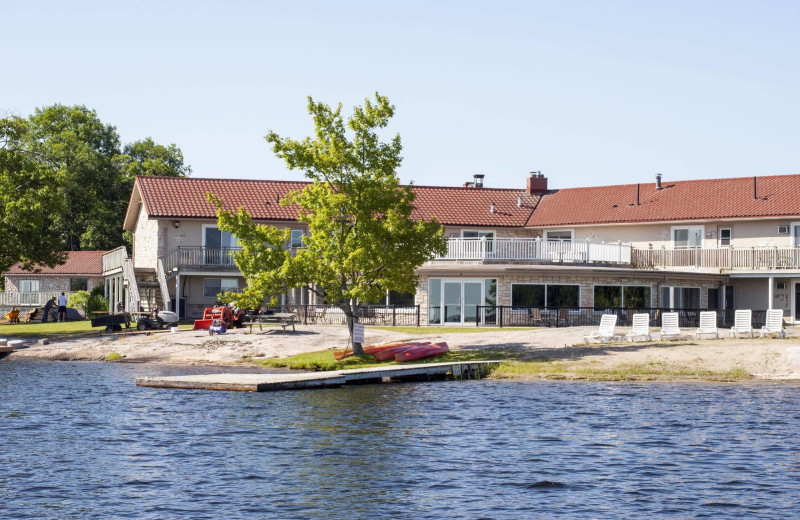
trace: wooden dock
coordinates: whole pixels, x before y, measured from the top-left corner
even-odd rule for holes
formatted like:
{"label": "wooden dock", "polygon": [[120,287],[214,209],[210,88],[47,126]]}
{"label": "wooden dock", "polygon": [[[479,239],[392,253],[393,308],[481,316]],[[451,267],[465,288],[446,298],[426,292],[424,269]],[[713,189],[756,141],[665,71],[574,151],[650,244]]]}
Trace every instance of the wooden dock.
{"label": "wooden dock", "polygon": [[347,385],[393,382],[456,379],[479,379],[488,374],[491,368],[498,365],[501,361],[477,361],[467,362],[431,363],[399,366],[395,365],[333,371],[293,373],[237,374],[216,374],[158,377],[145,377],[136,379],[136,386],[164,388],[239,391],[257,392],[332,387]]}

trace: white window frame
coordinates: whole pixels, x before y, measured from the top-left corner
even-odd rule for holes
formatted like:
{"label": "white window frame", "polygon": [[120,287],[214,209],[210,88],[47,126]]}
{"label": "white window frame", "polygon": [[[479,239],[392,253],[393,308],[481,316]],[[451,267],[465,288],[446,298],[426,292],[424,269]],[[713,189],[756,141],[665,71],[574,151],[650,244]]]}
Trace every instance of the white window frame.
{"label": "white window frame", "polygon": [[791,247],[800,247],[800,240],[795,240],[795,229],[796,227],[800,227],[800,222],[791,222],[790,225],[790,239]]}
{"label": "white window frame", "polygon": [[[30,293],[41,292],[41,281],[37,279],[20,279],[19,284],[19,292],[24,293]],[[23,284],[27,283],[29,287],[28,288],[29,290],[23,290]],[[36,288],[32,291],[30,285],[35,284]]]}
{"label": "white window frame", "polygon": [[[291,229],[290,247],[295,248],[304,247],[304,243],[305,231],[302,229]],[[295,238],[297,233],[299,233],[299,245],[295,245]]]}
{"label": "white window frame", "polygon": [[[720,227],[718,233],[718,243],[719,247],[730,247],[732,244],[732,227]],[[723,231],[728,231],[729,236],[728,239],[728,244],[726,245],[722,243],[723,238],[722,235]]]}
{"label": "white window frame", "polygon": [[[578,287],[578,307],[581,307],[581,292],[582,288],[581,284],[567,283],[546,283],[524,282],[518,282],[514,283],[511,283],[511,290],[510,295],[513,295],[513,287],[516,285],[539,285],[545,287],[545,308],[548,308],[550,305],[548,299],[548,287],[552,285],[553,286],[573,286]],[[513,305],[513,301],[509,304]]]}
{"label": "white window frame", "polygon": [[[230,281],[235,281],[236,285],[236,293],[240,290],[238,278],[230,277],[203,277],[203,298],[216,298],[219,293],[225,292],[230,289],[226,289],[223,285],[223,280]],[[206,280],[220,280],[220,291],[212,296],[208,296],[206,293]]]}
{"label": "white window frame", "polygon": [[595,287],[620,287],[621,291],[621,308],[625,308],[624,293],[624,288],[629,287],[641,287],[650,289],[650,302],[648,302],[648,307],[652,308],[653,285],[642,284],[622,285],[617,285],[605,283],[598,284],[592,284],[592,306],[594,307],[596,303],[594,300],[594,291]]}
{"label": "white window frame", "polygon": [[[206,229],[210,228],[220,230],[219,226],[215,224],[202,224],[202,247],[206,249]],[[239,248],[239,241],[236,236],[231,234],[236,243],[231,248]],[[224,249],[227,247],[223,246],[221,247]]]}
{"label": "white window frame", "polygon": [[[461,238],[486,238],[490,240],[496,239],[496,234],[495,230],[466,229],[461,229]],[[471,233],[477,233],[478,237],[465,237],[464,234],[468,232]]]}
{"label": "white window frame", "polygon": [[[548,230],[544,230],[544,237],[543,237],[545,241],[564,242],[574,242],[575,238],[575,234],[574,229],[552,229]],[[561,238],[553,239],[548,238],[550,233],[563,233],[567,231],[570,235],[569,240],[565,240]]]}
{"label": "white window frame", "polygon": [[672,249],[689,249],[693,246],[678,247],[675,242],[675,230],[688,230],[689,234],[690,232],[699,230],[700,244],[696,247],[703,248],[704,244],[705,232],[705,225],[699,225],[689,226],[683,225],[685,226],[671,226],[670,235],[671,245]]}

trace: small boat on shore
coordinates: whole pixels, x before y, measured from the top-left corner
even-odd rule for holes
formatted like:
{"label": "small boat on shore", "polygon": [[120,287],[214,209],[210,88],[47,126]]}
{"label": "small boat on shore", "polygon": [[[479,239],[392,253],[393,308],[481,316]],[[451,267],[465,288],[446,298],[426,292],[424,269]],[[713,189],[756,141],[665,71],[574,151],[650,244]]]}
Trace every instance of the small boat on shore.
{"label": "small boat on shore", "polygon": [[14,352],[14,348],[5,346],[0,346],[0,359],[2,359]]}
{"label": "small boat on shore", "polygon": [[376,360],[381,361],[394,360],[396,355],[402,352],[421,347],[430,346],[429,342],[424,343],[411,343],[390,348],[388,348],[374,354]]}
{"label": "small boat on shore", "polygon": [[396,354],[395,359],[396,362],[406,362],[433,357],[445,354],[449,352],[449,349],[446,342],[430,344],[410,348]]}
{"label": "small boat on shore", "polygon": [[[365,354],[376,355],[377,360],[393,359],[393,356],[383,359],[377,358],[377,354],[388,350],[397,348],[423,344],[430,344],[430,342],[398,342],[400,343],[395,343],[363,347],[363,348]],[[337,360],[341,360],[353,355],[353,351],[349,349],[344,351],[334,351],[334,358]]]}

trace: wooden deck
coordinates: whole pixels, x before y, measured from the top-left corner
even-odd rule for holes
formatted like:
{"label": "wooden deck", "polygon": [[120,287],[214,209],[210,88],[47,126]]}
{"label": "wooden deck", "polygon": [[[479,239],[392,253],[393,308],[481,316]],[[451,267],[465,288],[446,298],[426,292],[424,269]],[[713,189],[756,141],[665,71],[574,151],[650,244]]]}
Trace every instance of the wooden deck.
{"label": "wooden deck", "polygon": [[329,387],[357,384],[367,384],[387,382],[437,380],[450,379],[478,379],[484,377],[492,367],[498,365],[501,361],[477,361],[469,362],[433,363],[398,366],[384,366],[334,371],[270,374],[218,374],[136,378],[136,385],[146,387],[259,392]]}

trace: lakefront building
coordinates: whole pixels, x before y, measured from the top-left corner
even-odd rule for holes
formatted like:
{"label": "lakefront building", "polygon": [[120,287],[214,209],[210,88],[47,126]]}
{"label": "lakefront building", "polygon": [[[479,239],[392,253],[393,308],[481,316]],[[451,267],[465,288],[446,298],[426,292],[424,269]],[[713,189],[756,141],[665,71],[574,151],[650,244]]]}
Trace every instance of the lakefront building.
{"label": "lakefront building", "polygon": [[[386,304],[413,303],[420,305],[422,324],[495,323],[495,315],[481,313],[481,306],[502,306],[514,309],[617,308],[642,309],[783,309],[791,321],[800,314],[800,175],[679,181],[658,178],[638,184],[552,189],[542,174],[532,174],[520,189],[485,188],[482,175],[459,187],[416,186],[415,218],[436,218],[446,227],[448,253],[423,264],[418,271],[420,279],[415,295],[388,294]],[[209,192],[222,198],[227,208],[245,207],[257,221],[291,229],[291,247],[303,247],[304,226],[296,220],[295,209],[278,203],[290,191],[304,188],[304,182],[142,177],[136,179],[123,227],[134,236],[132,257],[121,248],[103,256],[103,270],[108,297],[130,308],[177,307],[183,317],[195,317],[215,301],[218,292],[242,288],[244,281],[230,256],[237,248],[236,238],[218,229],[214,206],[206,200]],[[309,291],[299,288],[281,297],[284,305],[320,304]]]}

